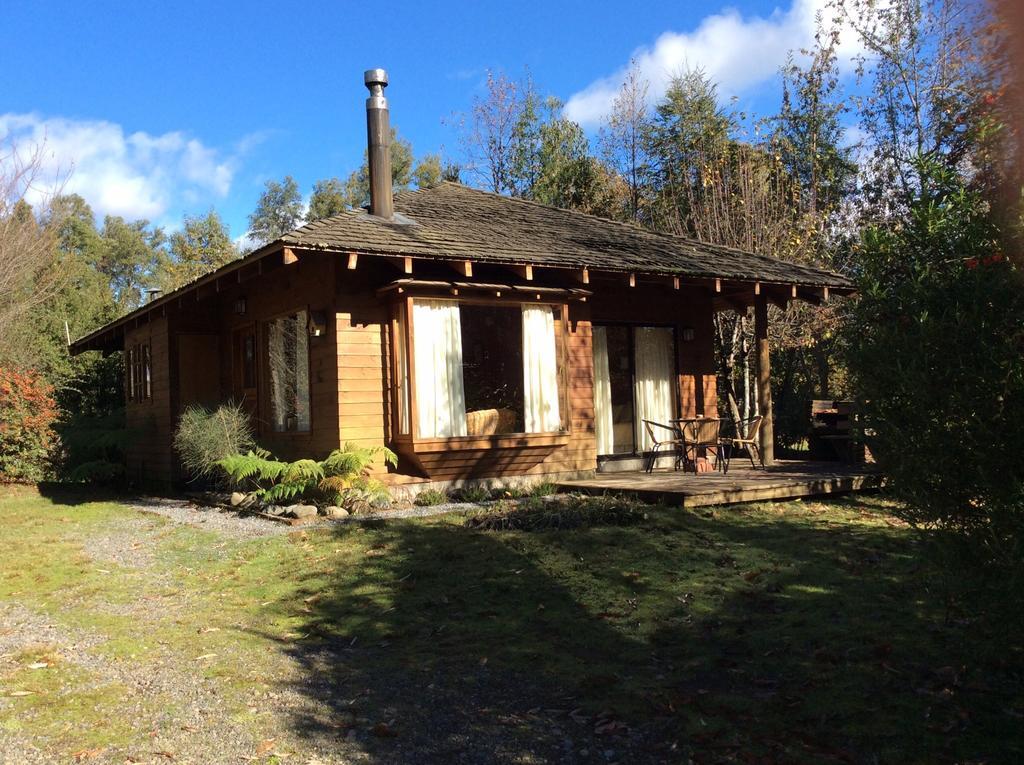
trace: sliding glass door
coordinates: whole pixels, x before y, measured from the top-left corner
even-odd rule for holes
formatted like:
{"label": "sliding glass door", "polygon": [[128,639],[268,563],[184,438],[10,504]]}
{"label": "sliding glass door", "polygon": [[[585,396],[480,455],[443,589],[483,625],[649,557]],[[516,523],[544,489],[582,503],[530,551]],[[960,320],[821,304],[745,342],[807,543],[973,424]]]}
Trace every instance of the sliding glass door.
{"label": "sliding glass door", "polygon": [[645,419],[666,423],[676,416],[676,395],[675,340],[672,328],[648,326],[600,325],[593,328],[595,395],[595,428],[598,454],[603,456],[642,453],[650,450],[652,444],[641,421]]}

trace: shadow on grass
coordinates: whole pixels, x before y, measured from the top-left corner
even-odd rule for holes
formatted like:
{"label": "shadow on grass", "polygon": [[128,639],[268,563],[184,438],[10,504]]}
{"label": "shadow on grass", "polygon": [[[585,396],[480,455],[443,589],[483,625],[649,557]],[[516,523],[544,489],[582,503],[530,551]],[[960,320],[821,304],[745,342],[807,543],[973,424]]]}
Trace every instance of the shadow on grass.
{"label": "shadow on grass", "polygon": [[48,481],[37,484],[35,488],[41,496],[56,504],[72,506],[97,502],[123,502],[133,498],[134,494],[123,488],[102,486],[101,485]]}
{"label": "shadow on grass", "polygon": [[[449,522],[396,522],[372,528],[340,527],[338,541],[362,534],[366,552],[361,562],[333,573],[326,588],[318,575],[307,582],[308,601],[294,604],[307,639],[287,645],[303,671],[293,687],[308,700],[291,721],[297,733],[327,749],[355,746],[372,762],[680,762],[744,761],[748,754],[766,762],[1000,761],[1021,749],[1013,697],[1020,668],[994,647],[1006,639],[976,615],[950,619],[906,530],[851,522],[870,500],[833,502],[838,515],[800,510],[792,515],[723,510],[700,515],[656,509],[645,526],[537,533],[475,532]],[[992,642],[983,651],[968,638]]]}

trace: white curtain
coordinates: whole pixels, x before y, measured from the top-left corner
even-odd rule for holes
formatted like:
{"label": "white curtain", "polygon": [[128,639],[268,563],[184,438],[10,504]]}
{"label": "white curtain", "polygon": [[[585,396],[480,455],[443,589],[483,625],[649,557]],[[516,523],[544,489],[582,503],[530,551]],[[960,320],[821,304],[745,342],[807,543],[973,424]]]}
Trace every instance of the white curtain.
{"label": "white curtain", "polygon": [[607,341],[607,331],[605,327],[593,327],[594,394],[595,416],[595,430],[598,455],[610,454],[614,453],[614,433],[610,374]]}
{"label": "white curtain", "polygon": [[635,422],[636,438],[642,452],[650,451],[653,444],[642,423],[644,419],[666,424],[674,417],[674,338],[672,328],[650,327],[637,327],[634,335],[635,357],[635,383],[636,415]]}
{"label": "white curtain", "polygon": [[555,336],[554,311],[551,306],[524,306],[522,310],[525,432],[530,433],[553,432],[561,429],[557,359]]}
{"label": "white curtain", "polygon": [[466,436],[466,413],[463,374],[461,325],[458,304],[451,301],[429,300],[416,300],[413,304],[414,357],[416,384],[417,430],[421,438],[460,436]]}

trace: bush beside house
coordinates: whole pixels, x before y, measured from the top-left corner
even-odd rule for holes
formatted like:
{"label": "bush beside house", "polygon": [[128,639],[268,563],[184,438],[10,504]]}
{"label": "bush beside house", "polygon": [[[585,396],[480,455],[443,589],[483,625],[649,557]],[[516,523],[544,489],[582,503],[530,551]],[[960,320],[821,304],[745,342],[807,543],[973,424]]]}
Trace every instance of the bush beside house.
{"label": "bush beside house", "polygon": [[0,482],[37,482],[47,478],[52,474],[54,456],[59,440],[53,426],[59,415],[52,388],[38,372],[0,368]]}

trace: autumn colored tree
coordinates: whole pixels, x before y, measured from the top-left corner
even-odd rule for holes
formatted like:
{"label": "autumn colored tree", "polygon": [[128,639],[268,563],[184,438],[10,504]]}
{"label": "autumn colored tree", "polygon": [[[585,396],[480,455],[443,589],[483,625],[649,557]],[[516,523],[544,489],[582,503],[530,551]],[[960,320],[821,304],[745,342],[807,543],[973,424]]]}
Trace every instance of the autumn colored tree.
{"label": "autumn colored tree", "polygon": [[53,389],[36,371],[19,372],[0,366],[0,482],[38,482],[51,474],[53,455],[58,441],[52,427],[59,413],[52,395]]}

